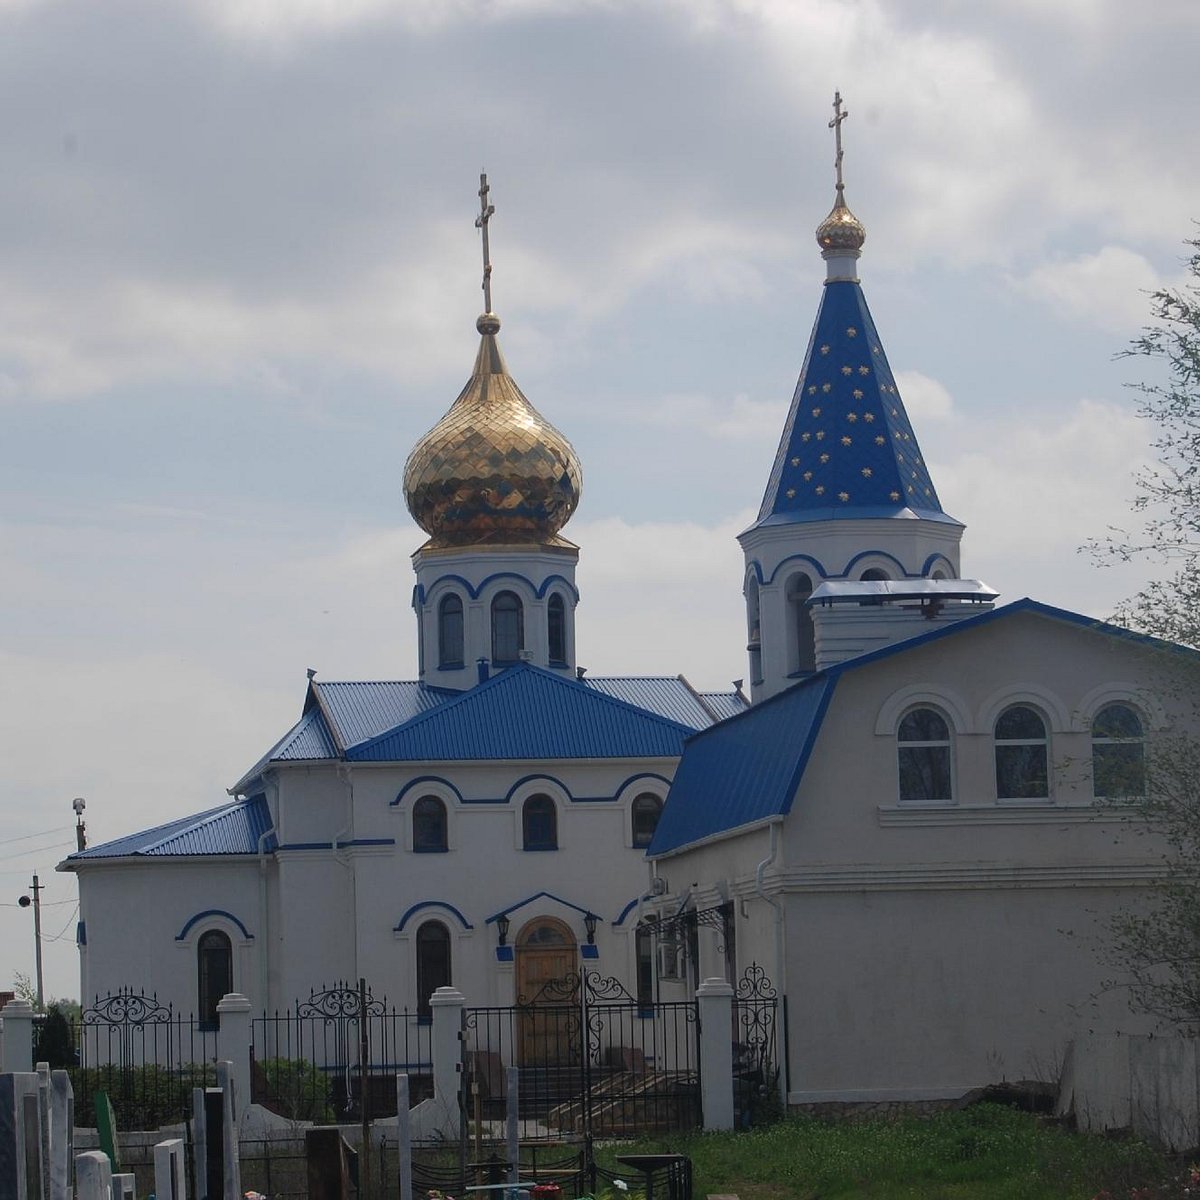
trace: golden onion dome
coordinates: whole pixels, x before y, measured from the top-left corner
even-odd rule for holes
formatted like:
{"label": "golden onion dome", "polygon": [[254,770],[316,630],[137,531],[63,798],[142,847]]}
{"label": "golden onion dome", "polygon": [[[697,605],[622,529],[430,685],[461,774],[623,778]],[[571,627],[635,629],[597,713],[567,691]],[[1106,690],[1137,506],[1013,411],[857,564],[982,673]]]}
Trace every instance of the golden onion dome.
{"label": "golden onion dome", "polygon": [[571,443],[533,407],[510,376],[496,338],[500,320],[490,311],[476,321],[482,340],[471,377],[447,413],[414,447],[404,469],[405,502],[415,522],[429,534],[434,547],[551,542],[575,511],[582,492],[582,469]]}
{"label": "golden onion dome", "polygon": [[846,205],[839,185],[836,203],[828,215],[816,229],[816,238],[823,251],[834,253],[859,252],[865,242],[866,232],[865,227]]}

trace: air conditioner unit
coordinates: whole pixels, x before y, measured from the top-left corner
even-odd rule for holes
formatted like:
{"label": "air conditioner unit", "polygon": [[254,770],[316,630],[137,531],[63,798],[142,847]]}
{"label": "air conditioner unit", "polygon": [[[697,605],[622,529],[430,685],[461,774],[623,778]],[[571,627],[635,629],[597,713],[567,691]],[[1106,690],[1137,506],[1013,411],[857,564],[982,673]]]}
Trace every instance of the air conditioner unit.
{"label": "air conditioner unit", "polygon": [[518,652],[520,661],[525,662],[532,662],[534,658],[534,651],[527,649],[523,649]]}
{"label": "air conditioner unit", "polygon": [[666,878],[662,876],[654,876],[651,885],[651,894],[656,897],[666,895],[669,890],[668,882]]}

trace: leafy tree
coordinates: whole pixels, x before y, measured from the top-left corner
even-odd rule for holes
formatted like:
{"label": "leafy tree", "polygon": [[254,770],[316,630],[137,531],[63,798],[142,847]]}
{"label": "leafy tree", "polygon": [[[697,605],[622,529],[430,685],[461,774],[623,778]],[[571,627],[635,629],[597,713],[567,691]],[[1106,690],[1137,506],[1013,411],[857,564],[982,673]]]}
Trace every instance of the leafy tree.
{"label": "leafy tree", "polygon": [[1151,294],[1152,323],[1131,344],[1124,357],[1144,357],[1165,373],[1161,381],[1131,384],[1141,397],[1139,414],[1157,427],[1153,446],[1159,461],[1137,474],[1133,511],[1144,518],[1138,531],[1112,530],[1107,538],[1091,545],[1102,556],[1124,561],[1147,558],[1170,565],[1174,573],[1163,581],[1153,582],[1121,606],[1118,616],[1125,624],[1176,643],[1200,647],[1200,238],[1186,242],[1194,250],[1187,264],[1191,280],[1179,288],[1163,288]]}
{"label": "leafy tree", "polygon": [[[1161,289],[1151,294],[1153,324],[1145,328],[1124,355],[1151,360],[1160,381],[1132,384],[1141,397],[1139,414],[1154,424],[1157,462],[1137,475],[1134,511],[1143,519],[1137,532],[1113,531],[1092,549],[1122,561],[1145,558],[1169,565],[1172,572],[1166,580],[1151,583],[1122,605],[1117,615],[1120,622],[1173,643],[1200,648],[1200,239],[1195,239],[1188,263],[1189,279],[1182,287]],[[1165,878],[1146,909],[1121,914],[1112,922],[1116,961],[1132,977],[1134,997],[1146,1011],[1194,1025],[1200,1020],[1200,765],[1200,739],[1181,728],[1155,738],[1139,809],[1149,829],[1165,842]],[[1168,682],[1158,684],[1171,707],[1193,718],[1200,716],[1200,669],[1175,654],[1163,665]]]}
{"label": "leafy tree", "polygon": [[76,1065],[74,1042],[71,1025],[67,1015],[57,1003],[51,1003],[48,1007],[45,1019],[37,1033],[34,1051],[34,1062],[47,1062],[52,1069],[72,1067]]}

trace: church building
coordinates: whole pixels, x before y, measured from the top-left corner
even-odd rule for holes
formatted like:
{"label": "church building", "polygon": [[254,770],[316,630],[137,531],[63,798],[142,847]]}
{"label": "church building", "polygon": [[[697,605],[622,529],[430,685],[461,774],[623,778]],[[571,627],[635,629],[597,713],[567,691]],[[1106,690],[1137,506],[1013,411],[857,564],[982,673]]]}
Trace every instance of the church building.
{"label": "church building", "polygon": [[1160,878],[1159,856],[1146,839],[1128,836],[1132,799],[1145,793],[1149,743],[1190,720],[1195,654],[1027,599],[998,608],[993,588],[960,575],[961,524],[943,509],[857,276],[866,231],[844,201],[840,97],[835,103],[837,200],[816,234],[827,272],[814,327],[757,519],[742,535],[750,694],[699,692],[683,677],[589,676],[576,667],[577,547],[561,535],[580,499],[583,472],[570,442],[529,403],[508,371],[491,302],[488,183],[480,187],[485,305],[475,366],[459,398],[410,454],[403,479],[408,509],[429,538],[413,554],[419,678],[386,682],[309,680],[299,719],[214,809],[71,855],[60,867],[78,874],[83,1003],[128,986],[209,1018],[224,991],[244,992],[255,1011],[287,1006],[325,981],[365,977],[377,993],[424,1016],[432,990],[451,981],[474,1005],[511,1004],[589,960],[642,1000],[684,998],[714,975],[736,984],[752,967],[786,1001],[779,1083],[791,1103],[941,1100],[1002,1078],[1049,1077],[1081,1020],[1134,1029],[1126,995],[1104,988],[1111,971],[1099,952],[1106,920]]}

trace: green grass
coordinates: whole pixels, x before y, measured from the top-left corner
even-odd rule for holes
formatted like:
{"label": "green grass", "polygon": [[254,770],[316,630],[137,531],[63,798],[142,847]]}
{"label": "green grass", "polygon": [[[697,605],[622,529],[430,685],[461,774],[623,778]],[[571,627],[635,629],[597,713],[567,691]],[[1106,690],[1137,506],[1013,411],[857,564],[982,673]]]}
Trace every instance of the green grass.
{"label": "green grass", "polygon": [[[992,1104],[925,1118],[832,1123],[798,1116],[767,1127],[741,1133],[693,1135],[638,1144],[637,1152],[673,1150],[693,1158],[695,1200],[712,1193],[735,1193],[743,1200],[1042,1200],[1088,1200],[1106,1187],[1119,1200],[1128,1197],[1132,1187],[1158,1186],[1171,1173],[1168,1161],[1140,1140],[1107,1138],[1071,1133],[1030,1115]],[[635,1151],[628,1145],[599,1152],[604,1167],[620,1172],[614,1156]]]}

